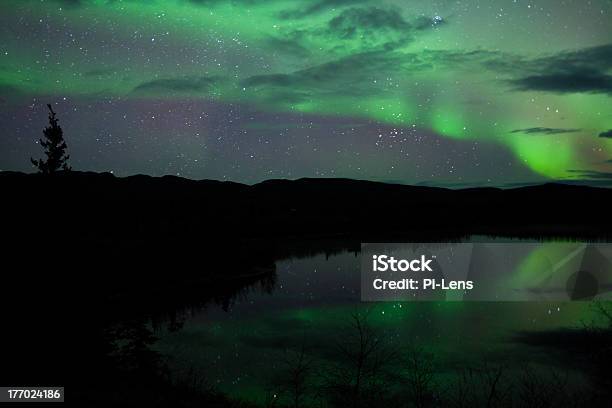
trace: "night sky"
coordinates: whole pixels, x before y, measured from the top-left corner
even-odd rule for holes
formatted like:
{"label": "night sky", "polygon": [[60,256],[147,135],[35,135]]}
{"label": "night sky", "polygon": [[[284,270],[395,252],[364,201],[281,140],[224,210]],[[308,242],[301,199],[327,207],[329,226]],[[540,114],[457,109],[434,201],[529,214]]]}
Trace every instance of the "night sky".
{"label": "night sky", "polygon": [[0,170],[35,171],[28,159],[43,155],[37,141],[46,122],[46,103],[53,103],[64,130],[74,170],[112,171],[116,175],[146,174],[218,179],[252,183],[270,178],[339,177],[438,185],[510,185],[556,179],[590,180],[592,184],[612,182],[612,1],[506,0],[469,1],[267,0],[2,0],[0,4]]}

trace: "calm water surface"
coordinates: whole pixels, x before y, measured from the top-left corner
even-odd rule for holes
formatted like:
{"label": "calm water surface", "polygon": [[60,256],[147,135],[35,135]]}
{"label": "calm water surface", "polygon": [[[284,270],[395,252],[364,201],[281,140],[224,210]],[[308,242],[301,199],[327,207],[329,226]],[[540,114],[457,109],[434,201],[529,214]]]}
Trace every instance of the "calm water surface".
{"label": "calm water surface", "polygon": [[536,366],[571,370],[564,366],[565,357],[558,351],[526,346],[516,341],[516,333],[524,331],[538,331],[579,326],[582,322],[593,318],[592,306],[587,302],[558,303],[424,302],[362,303],[359,298],[360,272],[360,254],[343,253],[332,256],[318,255],[308,258],[277,261],[277,282],[271,294],[255,287],[234,302],[228,310],[213,304],[188,316],[182,329],[175,332],[160,331],[157,348],[166,355],[175,374],[180,376],[190,370],[201,374],[209,382],[228,394],[261,402],[266,391],[273,390],[272,380],[287,351],[305,349],[312,357],[322,361],[333,359],[333,345],[345,335],[351,314],[358,310],[370,309],[369,322],[381,335],[394,344],[403,345],[416,344],[424,347],[435,355],[440,376],[459,368],[487,361],[492,364],[526,362]]}

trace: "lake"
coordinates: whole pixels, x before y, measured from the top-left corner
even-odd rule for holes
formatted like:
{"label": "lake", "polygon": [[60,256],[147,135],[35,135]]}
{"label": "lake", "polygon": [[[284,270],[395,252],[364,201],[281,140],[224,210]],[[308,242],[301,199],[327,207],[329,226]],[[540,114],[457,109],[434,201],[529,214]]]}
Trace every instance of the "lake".
{"label": "lake", "polygon": [[360,301],[360,253],[343,252],[332,255],[318,254],[310,257],[286,259],[276,261],[276,281],[271,292],[254,285],[232,301],[228,308],[214,302],[189,312],[181,329],[174,331],[159,329],[156,334],[160,339],[155,346],[167,359],[175,377],[197,374],[209,384],[231,396],[261,403],[277,393],[277,378],[286,363],[288,354],[298,353],[302,350],[321,367],[337,360],[336,345],[342,342],[350,329],[352,316],[356,313],[367,314],[368,325],[393,348],[416,347],[425,350],[432,360],[436,378],[449,378],[461,368],[481,366],[485,363],[494,366],[508,366],[510,371],[526,365],[542,370],[559,372],[581,381],[582,375],[572,358],[558,348],[545,348],[525,344],[520,334],[581,327],[582,323],[596,320],[597,316],[590,302],[388,302],[366,303]]}

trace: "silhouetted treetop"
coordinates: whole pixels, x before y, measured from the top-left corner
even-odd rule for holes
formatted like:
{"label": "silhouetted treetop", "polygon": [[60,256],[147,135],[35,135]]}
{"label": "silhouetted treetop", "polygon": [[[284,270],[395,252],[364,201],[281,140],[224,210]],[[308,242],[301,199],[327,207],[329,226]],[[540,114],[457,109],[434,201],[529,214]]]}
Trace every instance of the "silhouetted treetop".
{"label": "silhouetted treetop", "polygon": [[44,150],[45,155],[48,157],[44,159],[35,160],[31,157],[31,162],[37,167],[40,173],[47,174],[51,174],[59,170],[70,171],[71,167],[67,163],[70,156],[66,154],[66,150],[67,146],[63,137],[63,131],[59,125],[56,117],[56,113],[53,111],[52,106],[48,103],[49,115],[49,125],[43,130],[44,138],[41,138],[39,141]]}

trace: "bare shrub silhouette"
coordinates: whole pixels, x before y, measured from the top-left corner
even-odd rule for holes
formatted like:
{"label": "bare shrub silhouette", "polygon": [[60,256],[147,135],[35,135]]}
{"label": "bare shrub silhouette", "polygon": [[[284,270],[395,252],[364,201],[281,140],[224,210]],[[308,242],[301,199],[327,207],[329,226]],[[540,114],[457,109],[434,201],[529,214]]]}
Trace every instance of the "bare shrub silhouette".
{"label": "bare shrub silhouette", "polygon": [[447,403],[445,405],[459,408],[468,407],[499,407],[512,406],[512,385],[509,376],[505,374],[506,368],[501,365],[494,366],[484,363],[481,367],[475,368],[467,368],[459,371],[454,381],[447,390],[445,398]]}
{"label": "bare shrub silhouette", "polygon": [[313,378],[315,366],[314,359],[307,354],[303,345],[299,351],[286,351],[285,356],[281,361],[282,367],[279,372],[275,381],[280,390],[280,393],[288,399],[291,407],[296,408],[304,406],[305,402],[309,395],[314,394],[314,389]]}
{"label": "bare shrub silhouette", "polygon": [[571,406],[570,402],[573,396],[567,390],[568,382],[568,378],[567,374],[563,375],[554,371],[547,375],[539,374],[530,366],[525,366],[522,370],[521,374],[517,381],[518,401],[517,405],[521,407],[530,408],[544,408],[560,406]]}
{"label": "bare shrub silhouette", "polygon": [[371,310],[364,312],[351,314],[349,322],[335,346],[335,354],[337,358],[337,362],[324,370],[323,381],[324,393],[328,396],[328,401],[332,406],[353,407],[381,406],[382,401],[387,397],[386,393],[392,376],[391,369],[397,361],[398,354],[385,340],[384,336],[376,332],[368,321]]}
{"label": "bare shrub silhouette", "polygon": [[426,352],[422,347],[416,346],[412,346],[402,355],[402,362],[407,370],[407,374],[402,382],[408,392],[409,400],[414,407],[422,408],[434,405],[436,398],[436,393],[437,385],[435,381],[434,360],[433,354]]}

